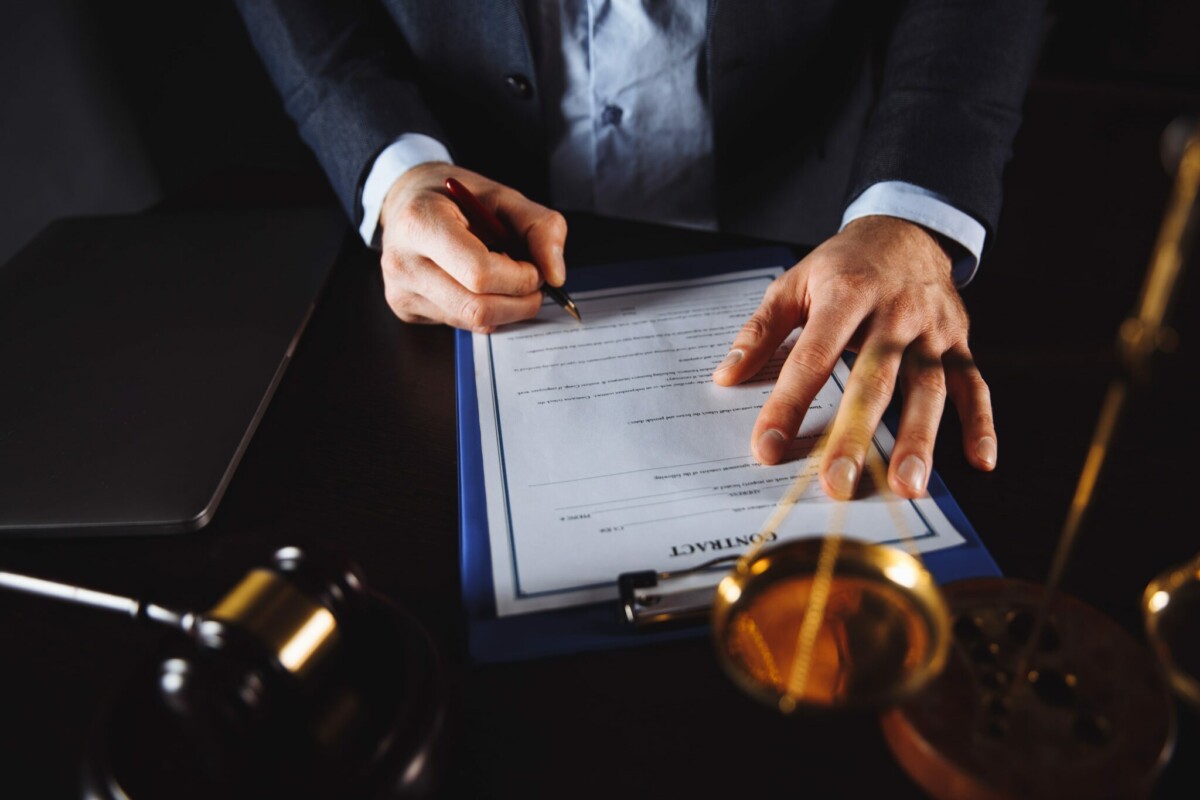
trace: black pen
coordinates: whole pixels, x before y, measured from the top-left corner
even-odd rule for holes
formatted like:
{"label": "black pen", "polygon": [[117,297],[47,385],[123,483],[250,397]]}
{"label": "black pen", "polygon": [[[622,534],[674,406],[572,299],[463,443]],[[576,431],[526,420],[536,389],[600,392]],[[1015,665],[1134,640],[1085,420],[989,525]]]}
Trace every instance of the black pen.
{"label": "black pen", "polygon": [[[447,178],[444,185],[451,196],[458,204],[471,223],[484,229],[497,246],[510,252],[514,252],[513,238],[495,214],[488,210],[463,184],[451,177]],[[549,296],[578,321],[581,322],[581,316],[575,303],[564,291],[545,282],[542,287],[542,291]]]}

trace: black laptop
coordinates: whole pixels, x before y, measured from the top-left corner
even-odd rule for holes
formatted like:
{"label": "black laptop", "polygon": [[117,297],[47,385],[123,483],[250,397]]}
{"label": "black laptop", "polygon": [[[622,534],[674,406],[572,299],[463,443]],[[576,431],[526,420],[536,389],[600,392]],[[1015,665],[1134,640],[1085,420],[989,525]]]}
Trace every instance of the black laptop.
{"label": "black laptop", "polygon": [[285,368],[350,227],[333,206],[69,218],[51,224],[0,270],[0,535],[104,535],[184,532],[199,529],[209,521]]}

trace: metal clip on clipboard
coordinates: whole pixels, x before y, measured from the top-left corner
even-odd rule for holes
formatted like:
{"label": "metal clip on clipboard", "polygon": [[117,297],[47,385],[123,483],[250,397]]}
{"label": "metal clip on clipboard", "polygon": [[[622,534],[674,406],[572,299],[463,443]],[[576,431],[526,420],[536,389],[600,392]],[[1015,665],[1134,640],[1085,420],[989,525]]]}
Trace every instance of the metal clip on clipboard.
{"label": "metal clip on clipboard", "polygon": [[736,562],[737,556],[730,555],[710,560],[690,569],[671,572],[658,572],[651,570],[621,573],[618,582],[623,622],[638,632],[701,624],[706,621],[710,612],[715,588],[726,571],[716,568]]}

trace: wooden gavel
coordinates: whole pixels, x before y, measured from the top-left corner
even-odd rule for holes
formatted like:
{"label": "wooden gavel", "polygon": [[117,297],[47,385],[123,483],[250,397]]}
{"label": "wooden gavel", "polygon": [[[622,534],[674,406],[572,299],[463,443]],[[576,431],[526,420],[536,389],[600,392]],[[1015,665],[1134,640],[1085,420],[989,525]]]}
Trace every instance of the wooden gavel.
{"label": "wooden gavel", "polygon": [[159,653],[138,668],[105,704],[88,741],[83,767],[86,798],[329,797],[400,798],[428,796],[436,786],[446,740],[446,689],[436,650],[421,625],[394,605],[368,590],[357,565],[336,555],[286,547],[275,552],[269,566],[253,568],[207,612],[180,611],[149,602],[0,570],[0,587],[126,615],[141,623],[166,630]]}

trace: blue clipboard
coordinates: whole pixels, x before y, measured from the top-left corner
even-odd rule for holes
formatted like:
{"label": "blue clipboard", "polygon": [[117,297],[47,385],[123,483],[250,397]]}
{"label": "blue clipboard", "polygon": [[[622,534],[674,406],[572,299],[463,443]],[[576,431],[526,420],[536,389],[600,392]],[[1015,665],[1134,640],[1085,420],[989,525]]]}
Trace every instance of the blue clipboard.
{"label": "blue clipboard", "polygon": [[[646,633],[633,632],[622,623],[618,601],[549,611],[498,617],[496,611],[485,493],[477,392],[475,383],[472,333],[456,330],[456,384],[459,474],[460,528],[460,561],[463,599],[467,618],[468,651],[475,662],[515,661],[548,656],[644,644],[707,635],[707,626]],[[682,279],[789,264],[796,258],[788,248],[767,247],[748,250],[617,264],[578,270],[571,275],[572,291]],[[1001,572],[935,470],[930,473],[928,492],[965,540],[961,545],[921,555],[923,561],[940,584],[969,577],[1000,576]]]}

